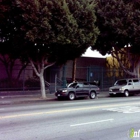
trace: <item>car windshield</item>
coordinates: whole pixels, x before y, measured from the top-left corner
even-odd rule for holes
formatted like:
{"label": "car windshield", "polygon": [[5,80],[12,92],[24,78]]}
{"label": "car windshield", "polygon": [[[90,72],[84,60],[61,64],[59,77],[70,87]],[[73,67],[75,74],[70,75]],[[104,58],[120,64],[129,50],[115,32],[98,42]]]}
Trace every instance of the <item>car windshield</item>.
{"label": "car windshield", "polygon": [[113,85],[126,85],[127,83],[127,81],[125,80],[119,80]]}

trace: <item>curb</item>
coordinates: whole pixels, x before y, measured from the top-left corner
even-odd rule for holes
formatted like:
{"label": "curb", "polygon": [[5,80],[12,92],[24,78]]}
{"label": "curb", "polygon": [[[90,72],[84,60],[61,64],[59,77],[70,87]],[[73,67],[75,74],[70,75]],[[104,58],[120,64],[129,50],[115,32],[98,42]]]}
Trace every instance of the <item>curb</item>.
{"label": "curb", "polygon": [[54,94],[46,94],[47,98],[45,99],[41,99],[41,95],[39,94],[32,94],[28,95],[14,95],[4,96],[0,96],[0,105],[6,105],[19,104],[28,103],[32,103],[45,102],[55,100],[55,98],[56,98]]}
{"label": "curb", "polygon": [[[23,95],[17,94],[17,95],[1,96],[0,97],[0,105],[9,105],[18,104],[33,103],[45,102],[47,103],[49,101],[55,101],[57,99],[55,95],[56,94],[46,94],[47,98],[45,99],[41,99],[40,97],[42,96],[39,94],[35,94]],[[108,96],[108,92],[100,92],[102,93],[98,94],[98,99],[101,98],[109,97]]]}
{"label": "curb", "polygon": [[[23,98],[19,98],[19,100],[14,100],[12,99],[14,98],[10,99],[11,98],[7,99],[2,98],[4,99],[0,99],[0,105],[8,105],[19,104],[23,104],[28,103],[26,104],[30,103],[34,103],[45,102],[51,101],[56,99],[54,98],[50,98],[42,99],[38,97],[39,98],[25,98],[27,99]],[[17,97],[16,99],[18,99]]]}
{"label": "curb", "polygon": [[0,103],[0,105],[9,105],[18,104],[31,103],[39,102],[48,101],[46,100],[31,100],[33,101],[29,100],[28,101],[26,100],[27,101],[21,100],[23,101],[4,101]]}

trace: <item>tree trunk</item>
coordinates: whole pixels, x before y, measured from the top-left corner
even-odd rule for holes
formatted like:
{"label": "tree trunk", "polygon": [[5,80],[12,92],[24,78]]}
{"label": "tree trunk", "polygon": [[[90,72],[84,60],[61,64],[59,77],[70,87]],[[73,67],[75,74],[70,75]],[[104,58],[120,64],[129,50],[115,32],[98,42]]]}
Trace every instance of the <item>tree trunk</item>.
{"label": "tree trunk", "polygon": [[46,94],[45,85],[44,74],[44,70],[49,67],[55,64],[55,62],[47,65],[48,66],[44,66],[44,60],[42,57],[42,61],[39,63],[38,64],[36,67],[34,63],[36,62],[32,62],[34,61],[29,57],[29,60],[34,71],[39,78],[40,80],[41,95],[41,97],[44,99],[46,99]]}
{"label": "tree trunk", "polygon": [[44,77],[43,76],[43,72],[42,72],[39,77],[40,78],[40,82],[41,94],[42,98],[45,99],[46,97],[45,84]]}

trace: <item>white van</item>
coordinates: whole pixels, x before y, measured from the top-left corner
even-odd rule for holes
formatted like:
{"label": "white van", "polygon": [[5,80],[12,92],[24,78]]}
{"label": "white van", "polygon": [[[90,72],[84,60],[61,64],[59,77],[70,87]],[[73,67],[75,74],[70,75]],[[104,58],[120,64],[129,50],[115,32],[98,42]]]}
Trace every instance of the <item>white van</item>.
{"label": "white van", "polygon": [[114,85],[115,86],[110,87],[109,90],[109,95],[111,96],[119,94],[124,94],[127,98],[131,93],[132,95],[135,94],[140,93],[140,79],[136,78],[132,78],[128,79],[121,79],[116,81]]}

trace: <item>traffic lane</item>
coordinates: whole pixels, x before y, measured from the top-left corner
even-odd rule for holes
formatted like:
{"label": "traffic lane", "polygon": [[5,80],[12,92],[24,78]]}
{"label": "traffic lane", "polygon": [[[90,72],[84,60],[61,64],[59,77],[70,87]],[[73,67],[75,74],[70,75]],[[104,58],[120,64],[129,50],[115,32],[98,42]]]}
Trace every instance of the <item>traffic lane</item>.
{"label": "traffic lane", "polygon": [[[94,106],[79,108],[75,108],[67,109],[67,108],[60,110],[62,109],[57,110],[53,110],[42,112],[38,110],[37,112],[20,113],[16,113],[7,115],[0,115],[0,120],[12,119],[17,118],[15,119],[21,118],[26,120],[26,119],[34,117],[46,117],[51,119],[57,115],[57,118],[58,116],[60,121],[63,116],[65,116],[67,119],[75,117],[76,118],[78,114],[78,117],[83,118],[92,116],[96,117],[97,116],[99,117],[101,113],[105,118],[105,114],[107,114],[113,112],[126,114],[126,116],[130,116],[140,112],[140,104],[133,104],[129,103],[129,105],[127,104],[123,104],[123,107],[122,104],[116,105],[117,104],[102,106]],[[83,114],[84,112],[84,116]],[[139,117],[138,118],[139,120]],[[126,119],[127,121],[127,118]],[[30,119],[29,120],[30,122]]]}
{"label": "traffic lane", "polygon": [[[49,114],[38,116],[26,117],[3,119],[0,123],[1,128],[0,129],[0,135],[4,137],[7,139],[11,138],[14,139],[18,139],[17,136],[21,138],[21,136],[25,139],[32,139],[36,137],[40,137],[45,139],[45,137],[49,138],[49,139],[62,137],[66,138],[65,136],[77,135],[78,136],[85,134],[88,138],[90,136],[94,137],[96,132],[101,131],[101,132],[105,130],[109,133],[111,133],[109,131],[115,128],[116,128],[116,133],[120,133],[119,128],[123,127],[124,131],[131,129],[129,128],[140,126],[139,116],[140,114],[139,113],[135,114],[129,114],[129,115],[125,113],[114,111],[104,110],[100,109],[101,110],[88,110],[82,111],[84,110],[77,112],[78,111],[68,112],[62,112]],[[27,135],[23,136],[23,131]],[[111,134],[113,138],[115,135]],[[93,133],[90,135],[91,130]],[[125,129],[125,126],[129,126],[128,128],[126,127]]]}
{"label": "traffic lane", "polygon": [[[115,125],[112,127],[107,127],[109,128],[104,127],[104,125],[101,126],[101,129],[96,128],[96,126],[95,124],[92,128],[91,126],[89,131],[86,126],[81,132],[79,129],[79,128],[75,130],[71,130],[74,131],[70,134],[66,136],[59,136],[58,135],[57,140],[66,140],[64,139],[72,140],[70,139],[75,140],[79,139],[86,140],[128,140],[132,138],[130,138],[131,132],[131,128],[134,128],[134,130],[140,130],[140,126],[139,128],[140,122],[135,122],[137,123],[123,124],[120,126],[115,126]],[[139,139],[139,137],[137,138],[133,138],[135,139]]]}
{"label": "traffic lane", "polygon": [[44,104],[45,103],[41,104],[30,104],[26,105],[12,106],[4,107],[0,108],[0,113],[4,115],[9,114],[21,113],[36,112],[39,110],[41,113],[41,111],[43,112],[47,110],[48,111],[53,110],[57,110],[66,109],[64,108],[70,109],[74,107],[74,108],[91,107],[95,107],[93,106],[98,107],[103,106],[103,107],[107,105],[111,106],[115,104],[115,105],[120,104],[121,104],[121,105],[125,103],[129,104],[129,102],[134,104],[138,102],[140,98],[134,98],[130,97],[132,98],[117,98],[113,99],[107,98],[95,100],[83,100],[67,101],[55,102],[51,102]]}
{"label": "traffic lane", "polygon": [[[72,106],[67,107],[63,106],[62,108],[58,107],[60,108],[53,108],[53,109],[51,108],[43,110],[40,108],[39,108],[36,110],[31,110],[31,109],[24,111],[26,110],[21,110],[16,112],[12,111],[12,112],[7,111],[7,112],[0,115],[0,119],[8,118],[23,117],[33,116],[40,115],[50,114],[57,113],[67,112],[80,111],[89,110],[104,109],[114,107],[129,106],[129,105],[134,106],[140,106],[140,102],[130,102],[132,103],[128,103],[114,104],[116,103],[112,104],[94,105],[90,106],[92,105],[86,106],[88,105],[83,106],[85,105],[78,107],[79,106],[70,107]],[[138,109],[137,109],[139,113],[140,111],[139,107]]]}
{"label": "traffic lane", "polygon": [[[10,138],[15,140],[18,139],[36,139],[34,138],[43,139],[67,139],[78,139],[82,138],[86,140],[91,138],[91,139],[95,138],[93,139],[101,138],[101,140],[104,138],[110,139],[114,138],[114,139],[118,138],[118,134],[119,135],[119,139],[124,138],[122,137],[126,138],[128,130],[133,127],[138,125],[138,127],[140,123],[136,122],[136,123],[126,125],[122,124],[118,126],[113,126],[113,128],[110,124],[114,122],[105,122],[99,123],[96,121],[93,122],[97,122],[97,123],[91,124],[78,127],[69,127],[69,125],[65,123],[65,125],[58,125],[58,123],[55,125],[54,123],[50,124],[46,123],[38,123],[34,125],[32,124],[26,126],[21,125],[20,129],[17,127],[10,129],[12,130],[7,130],[5,134],[3,135],[5,140],[7,139],[9,140]],[[63,122],[59,122],[62,124],[63,124]],[[1,130],[0,132],[2,132]],[[14,133],[15,132],[17,133]],[[9,135],[6,135],[7,134]],[[10,137],[7,137],[8,136]]]}
{"label": "traffic lane", "polygon": [[[1,138],[4,138],[4,140],[15,139],[13,140],[24,139],[34,139],[36,138],[43,139],[47,138],[48,139],[59,137],[59,135],[62,136],[68,135],[69,131],[71,131],[70,124],[71,126],[71,122],[76,119],[77,120],[79,119],[82,114],[83,116],[83,112],[77,114],[77,112],[74,112],[69,114],[69,112],[65,112],[61,113],[53,114],[48,114],[44,116],[35,116],[31,117],[15,118],[4,119],[1,121],[0,122],[0,134]],[[93,119],[93,116],[92,117]]]}

